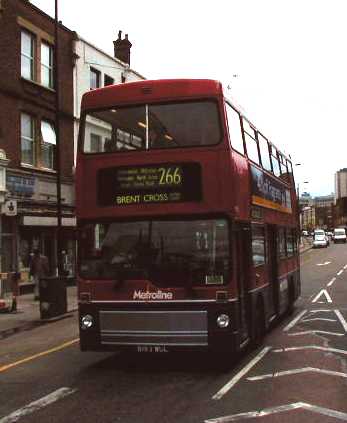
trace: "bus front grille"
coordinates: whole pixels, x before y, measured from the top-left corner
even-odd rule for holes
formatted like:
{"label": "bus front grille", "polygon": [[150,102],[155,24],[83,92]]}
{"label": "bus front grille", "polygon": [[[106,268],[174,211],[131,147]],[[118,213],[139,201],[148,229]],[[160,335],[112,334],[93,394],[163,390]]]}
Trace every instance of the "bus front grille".
{"label": "bus front grille", "polygon": [[207,311],[142,311],[124,310],[122,311],[100,311],[100,319],[101,341],[102,345],[156,345],[187,346],[208,346]]}

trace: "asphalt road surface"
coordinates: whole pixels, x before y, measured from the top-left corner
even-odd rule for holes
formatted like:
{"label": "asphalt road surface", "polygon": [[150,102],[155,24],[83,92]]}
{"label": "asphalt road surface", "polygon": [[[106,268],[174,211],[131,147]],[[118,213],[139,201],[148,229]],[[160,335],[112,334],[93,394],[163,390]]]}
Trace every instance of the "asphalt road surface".
{"label": "asphalt road surface", "polygon": [[148,357],[125,356],[111,353],[80,353],[77,340],[77,317],[70,318],[9,337],[1,341],[0,366],[0,423],[16,422],[31,423],[51,422],[116,423],[166,422],[171,423],[248,421],[252,422],[325,423],[347,421],[347,246],[341,244],[307,252],[302,256],[302,295],[293,314],[287,317],[266,336],[264,345],[244,357],[230,370],[218,369],[207,356],[186,356],[156,355]]}

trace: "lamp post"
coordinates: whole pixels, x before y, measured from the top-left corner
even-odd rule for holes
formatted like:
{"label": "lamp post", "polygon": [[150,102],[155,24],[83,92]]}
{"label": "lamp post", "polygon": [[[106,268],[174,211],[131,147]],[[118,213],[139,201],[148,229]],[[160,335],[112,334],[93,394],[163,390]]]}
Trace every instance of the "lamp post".
{"label": "lamp post", "polygon": [[62,248],[61,231],[62,221],[61,198],[61,180],[60,147],[60,116],[59,75],[59,56],[58,52],[59,48],[58,25],[59,25],[58,18],[58,0],[55,0],[55,31],[54,66],[55,95],[55,113],[56,135],[56,175],[57,203],[57,260],[58,276],[62,276],[63,267],[62,258]]}

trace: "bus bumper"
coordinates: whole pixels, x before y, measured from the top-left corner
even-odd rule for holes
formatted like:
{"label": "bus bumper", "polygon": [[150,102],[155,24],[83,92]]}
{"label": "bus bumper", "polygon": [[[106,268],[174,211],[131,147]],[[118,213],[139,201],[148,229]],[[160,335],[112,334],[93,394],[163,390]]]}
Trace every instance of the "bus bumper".
{"label": "bus bumper", "polygon": [[[239,350],[238,313],[237,301],[230,301],[222,303],[214,302],[158,303],[134,303],[130,302],[118,303],[84,303],[79,305],[80,347],[82,351],[112,351],[153,352],[203,351],[217,353],[233,353]],[[219,316],[224,316],[221,320],[225,321],[225,315],[229,317],[229,324],[225,327],[221,327],[217,322]]]}

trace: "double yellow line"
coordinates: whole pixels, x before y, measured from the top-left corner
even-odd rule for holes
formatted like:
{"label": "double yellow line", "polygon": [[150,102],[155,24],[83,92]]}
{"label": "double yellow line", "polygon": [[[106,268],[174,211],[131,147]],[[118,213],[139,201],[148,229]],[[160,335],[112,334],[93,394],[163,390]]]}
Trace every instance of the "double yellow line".
{"label": "double yellow line", "polygon": [[61,350],[70,346],[78,342],[79,342],[79,338],[77,338],[50,349],[36,354],[25,358],[20,360],[0,367],[0,373],[10,369],[17,366],[47,355]]}

